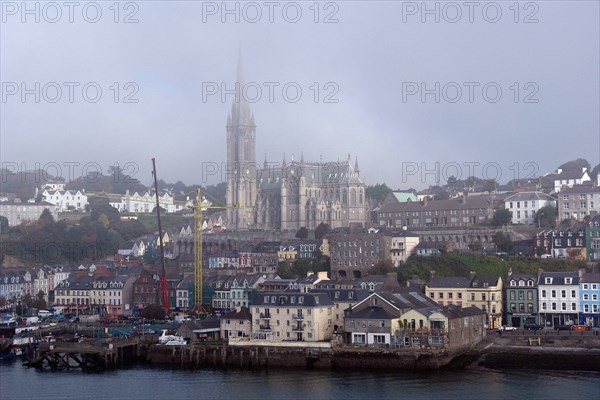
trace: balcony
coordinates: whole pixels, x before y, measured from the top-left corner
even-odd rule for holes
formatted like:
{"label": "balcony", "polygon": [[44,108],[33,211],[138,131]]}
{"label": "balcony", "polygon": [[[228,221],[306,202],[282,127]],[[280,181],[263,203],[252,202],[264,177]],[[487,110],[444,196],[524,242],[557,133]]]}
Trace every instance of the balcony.
{"label": "balcony", "polygon": [[269,314],[265,314],[261,313],[260,315],[260,319],[271,319],[271,315]]}
{"label": "balcony", "polygon": [[292,329],[293,332],[303,332],[304,328],[303,326],[299,325],[295,326]]}
{"label": "balcony", "polygon": [[260,331],[264,332],[268,332],[272,331],[272,327],[271,329],[270,325],[260,325],[259,328]]}
{"label": "balcony", "polygon": [[305,316],[301,315],[295,314],[297,315],[293,315],[293,319],[296,320],[300,320],[300,321],[304,319],[304,317]]}

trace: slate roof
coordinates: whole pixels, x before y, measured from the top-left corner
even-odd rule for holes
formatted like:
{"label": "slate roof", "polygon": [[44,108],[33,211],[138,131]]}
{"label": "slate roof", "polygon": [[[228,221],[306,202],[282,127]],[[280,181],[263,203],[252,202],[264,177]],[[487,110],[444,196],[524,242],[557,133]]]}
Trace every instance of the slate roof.
{"label": "slate roof", "polygon": [[339,302],[359,302],[363,300],[368,297],[372,293],[367,290],[359,289],[334,289],[330,288],[326,289],[320,288],[322,289],[314,289],[309,292],[312,293],[323,293],[327,294],[334,303]]}
{"label": "slate roof", "polygon": [[222,316],[221,319],[229,319],[248,320],[252,321],[252,316],[250,311],[248,307],[242,307],[241,306],[240,311],[234,310],[227,313]]}
{"label": "slate roof", "polygon": [[581,283],[600,283],[600,273],[584,273],[581,277],[579,281]]}
{"label": "slate roof", "polygon": [[254,306],[301,307],[330,306],[334,304],[326,293],[320,293],[312,292],[308,293],[292,292],[261,292],[256,295],[252,305]]}
{"label": "slate roof", "polygon": [[462,197],[446,200],[430,200],[424,203],[420,202],[416,202],[394,203],[383,206],[380,210],[380,212],[395,212],[420,211],[441,210],[464,209],[474,209],[481,208],[485,209],[490,207],[490,197],[486,195],[481,196],[467,196],[464,202]]}
{"label": "slate roof", "polygon": [[562,189],[559,195],[559,196],[565,194],[595,194],[600,193],[600,187],[595,187],[591,185],[579,185],[571,187]]}
{"label": "slate roof", "polygon": [[427,285],[430,288],[468,288],[471,282],[471,278],[461,277],[440,277],[436,276],[431,279]]}
{"label": "slate roof", "polygon": [[536,192],[522,192],[514,194],[505,198],[504,201],[531,201],[535,200],[550,201],[556,201],[556,199],[542,192]]}
{"label": "slate roof", "polygon": [[378,306],[372,306],[356,312],[352,312],[344,318],[371,319],[390,319],[397,318],[397,315],[394,315],[388,312],[383,308]]}
{"label": "slate roof", "polygon": [[572,282],[571,285],[579,285],[579,274],[576,272],[543,272],[539,278],[538,285],[545,285],[545,278],[548,277],[554,278],[553,279],[552,283],[547,285],[565,285],[565,278],[572,278]]}
{"label": "slate roof", "polygon": [[487,286],[495,286],[499,285],[500,277],[496,276],[495,277],[489,276],[476,276],[471,280],[470,284],[470,288],[477,288],[486,287],[485,284],[487,284]]}

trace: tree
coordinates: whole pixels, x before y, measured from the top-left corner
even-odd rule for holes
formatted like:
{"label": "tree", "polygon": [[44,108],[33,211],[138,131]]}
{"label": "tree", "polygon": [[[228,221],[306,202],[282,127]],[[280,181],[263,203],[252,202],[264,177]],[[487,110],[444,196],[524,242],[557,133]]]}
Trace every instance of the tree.
{"label": "tree", "polygon": [[109,221],[108,218],[106,214],[102,213],[98,219],[98,220],[106,229],[109,225]]}
{"label": "tree", "polygon": [[482,243],[478,240],[475,240],[468,245],[469,249],[473,252],[477,252],[483,249]]}
{"label": "tree", "polygon": [[511,239],[509,235],[506,235],[502,232],[496,232],[493,236],[493,241],[496,246],[498,250],[508,253],[508,252],[512,251],[513,247],[513,244]]}
{"label": "tree", "polygon": [[47,307],[47,303],[45,299],[45,295],[43,291],[39,291],[35,299],[31,301],[31,307],[39,310],[40,309],[44,309]]}
{"label": "tree", "polygon": [[8,219],[4,216],[0,216],[0,233],[8,233]]}
{"label": "tree", "polygon": [[321,239],[328,233],[329,229],[329,225],[327,223],[321,222],[315,229],[315,238],[317,239]]}
{"label": "tree", "polygon": [[367,273],[370,275],[384,275],[388,273],[391,273],[396,271],[396,269],[393,264],[391,259],[387,259],[379,261],[373,266],[369,269]]}
{"label": "tree", "polygon": [[144,309],[143,309],[141,314],[143,318],[149,319],[162,320],[165,318],[165,310],[159,305],[155,303],[147,305]]}
{"label": "tree", "polygon": [[382,184],[378,184],[367,186],[365,193],[366,193],[366,197],[380,203],[384,200],[387,195],[393,191],[384,183]]}
{"label": "tree", "polygon": [[295,236],[296,238],[301,239],[306,239],[308,236],[308,230],[305,228],[307,227],[300,227]]}
{"label": "tree", "polygon": [[534,217],[534,223],[541,227],[554,227],[556,222],[557,214],[558,216],[557,209],[551,205],[547,205],[539,209],[536,213]]}
{"label": "tree", "polygon": [[449,198],[449,194],[446,190],[442,190],[434,195],[433,199],[436,200],[448,200]]}
{"label": "tree", "polygon": [[512,219],[512,213],[507,209],[499,209],[494,212],[494,213],[491,224],[493,225],[491,226],[502,226],[511,223]]}
{"label": "tree", "polygon": [[44,224],[51,224],[55,222],[53,217],[49,209],[48,208],[44,208],[38,220],[39,221]]}

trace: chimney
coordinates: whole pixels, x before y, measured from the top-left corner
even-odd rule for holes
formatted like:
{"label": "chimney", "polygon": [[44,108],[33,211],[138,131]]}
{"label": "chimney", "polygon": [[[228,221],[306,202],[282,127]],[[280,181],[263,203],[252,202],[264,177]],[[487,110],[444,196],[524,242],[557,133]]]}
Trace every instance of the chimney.
{"label": "chimney", "polygon": [[558,168],[557,170],[557,174],[561,174],[563,170],[562,168]]}
{"label": "chimney", "polygon": [[320,271],[316,274],[318,274],[318,278],[321,280],[328,280],[327,271]]}
{"label": "chimney", "polygon": [[435,270],[431,270],[430,272],[431,278],[432,280],[435,276],[435,272],[436,272]]}
{"label": "chimney", "polygon": [[582,173],[586,172],[587,171],[587,167],[582,167]]}
{"label": "chimney", "polygon": [[578,275],[580,279],[585,273],[587,271],[583,268],[582,268],[578,270]]}
{"label": "chimney", "polygon": [[470,276],[470,280],[471,279],[475,278],[476,274],[476,272],[474,271],[470,271],[469,276]]}

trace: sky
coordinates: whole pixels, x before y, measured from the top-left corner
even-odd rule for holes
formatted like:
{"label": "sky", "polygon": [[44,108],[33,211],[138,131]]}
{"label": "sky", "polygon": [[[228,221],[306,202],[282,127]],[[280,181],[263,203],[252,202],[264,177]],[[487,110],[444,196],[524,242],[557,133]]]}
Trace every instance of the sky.
{"label": "sky", "polygon": [[357,160],[366,184],[385,183],[394,189],[422,188],[444,183],[450,175],[463,179],[472,176],[504,182],[551,172],[564,161],[585,157],[593,166],[600,162],[599,1],[475,2],[347,1],[325,2],[236,2],[164,1],[28,2],[1,1],[0,61],[1,99],[0,108],[1,165],[13,171],[38,168],[70,180],[117,164],[144,184],[151,184],[151,159],[156,158],[158,177],[171,183],[180,180],[187,184],[212,184],[225,180],[226,122],[231,107],[240,51],[245,79],[242,94],[249,102],[256,121],[257,162],[280,163],[283,157],[315,161]]}

